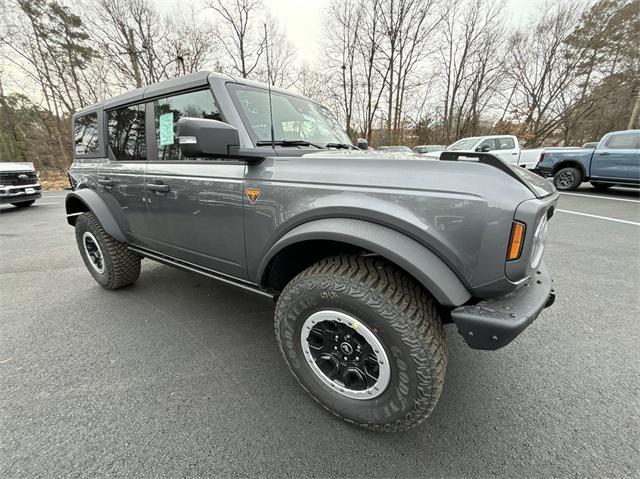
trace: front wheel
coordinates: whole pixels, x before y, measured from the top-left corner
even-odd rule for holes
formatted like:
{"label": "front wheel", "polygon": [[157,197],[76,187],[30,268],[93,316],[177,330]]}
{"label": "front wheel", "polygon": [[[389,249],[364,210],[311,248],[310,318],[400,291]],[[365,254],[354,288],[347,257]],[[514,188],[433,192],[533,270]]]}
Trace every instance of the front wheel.
{"label": "front wheel", "polygon": [[562,191],[568,191],[575,190],[582,182],[583,177],[582,173],[579,169],[572,167],[564,167],[556,172],[553,178],[553,182],[557,190]]}
{"label": "front wheel", "polygon": [[285,361],[304,389],[323,406],[338,417],[366,428],[388,431],[400,431],[416,426],[429,416],[436,404],[442,391],[447,359],[446,340],[435,302],[411,277],[383,260],[370,257],[339,256],[322,260],[296,276],[285,288],[278,301],[275,317],[276,336]]}

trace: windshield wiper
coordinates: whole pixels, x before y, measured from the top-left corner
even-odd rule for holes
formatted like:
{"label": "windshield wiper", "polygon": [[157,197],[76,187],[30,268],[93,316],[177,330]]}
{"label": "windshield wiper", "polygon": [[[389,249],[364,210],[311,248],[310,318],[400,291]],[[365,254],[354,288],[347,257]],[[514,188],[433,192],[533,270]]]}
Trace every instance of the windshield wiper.
{"label": "windshield wiper", "polygon": [[343,143],[329,143],[325,144],[326,148],[348,149],[358,149],[354,146],[349,144]]}
{"label": "windshield wiper", "polygon": [[[319,149],[325,149],[321,146],[304,140],[274,140],[273,144],[279,146],[312,146]],[[271,140],[263,140],[256,142],[256,146],[268,146],[272,144]]]}

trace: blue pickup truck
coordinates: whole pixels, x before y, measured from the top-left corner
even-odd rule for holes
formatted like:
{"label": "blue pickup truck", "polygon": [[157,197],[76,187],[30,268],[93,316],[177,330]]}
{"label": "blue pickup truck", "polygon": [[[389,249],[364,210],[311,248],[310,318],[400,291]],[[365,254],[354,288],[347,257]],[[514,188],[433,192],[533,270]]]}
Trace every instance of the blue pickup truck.
{"label": "blue pickup truck", "polygon": [[581,148],[550,151],[543,152],[535,170],[544,177],[553,177],[554,184],[559,191],[572,191],[585,181],[589,181],[598,190],[604,190],[615,185],[640,185],[640,130],[628,130],[607,133],[598,143],[595,149],[585,149]]}

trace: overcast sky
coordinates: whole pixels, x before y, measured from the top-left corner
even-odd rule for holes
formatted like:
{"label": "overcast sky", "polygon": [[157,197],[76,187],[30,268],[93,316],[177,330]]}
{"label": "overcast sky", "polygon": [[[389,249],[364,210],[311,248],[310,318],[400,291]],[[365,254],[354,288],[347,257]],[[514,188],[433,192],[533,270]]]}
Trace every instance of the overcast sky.
{"label": "overcast sky", "polygon": [[[285,29],[289,37],[297,49],[298,53],[298,61],[312,64],[318,57],[321,39],[322,23],[330,0],[263,0],[271,12]],[[504,14],[511,18],[512,22],[516,25],[526,21],[529,16],[545,6],[546,0],[505,0],[506,10]],[[178,0],[156,0],[164,11],[170,11]]]}
{"label": "overcast sky", "polygon": [[[266,4],[272,13],[286,29],[290,39],[297,48],[299,55],[299,60],[311,63],[317,58],[321,40],[322,21],[326,17],[325,12],[330,0],[265,0]],[[511,17],[513,22],[517,24],[524,20],[531,14],[544,6],[546,0],[506,0],[505,4],[508,11],[504,14]]]}

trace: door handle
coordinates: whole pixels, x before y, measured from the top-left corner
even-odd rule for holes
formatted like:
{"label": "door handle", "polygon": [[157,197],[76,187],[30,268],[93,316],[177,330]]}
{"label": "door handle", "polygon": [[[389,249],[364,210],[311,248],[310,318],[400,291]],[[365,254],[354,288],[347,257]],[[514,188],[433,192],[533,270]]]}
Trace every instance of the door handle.
{"label": "door handle", "polygon": [[166,184],[160,183],[149,183],[145,185],[147,189],[157,192],[169,192],[170,190],[170,186]]}
{"label": "door handle", "polygon": [[517,152],[513,152],[512,155],[514,155],[514,156],[518,154]]}
{"label": "door handle", "polygon": [[600,152],[599,155],[603,156],[607,156],[611,154],[608,152]]}
{"label": "door handle", "polygon": [[113,186],[116,184],[115,183],[112,179],[108,177],[103,177],[105,178],[100,178],[97,180],[98,184],[105,186]]}

